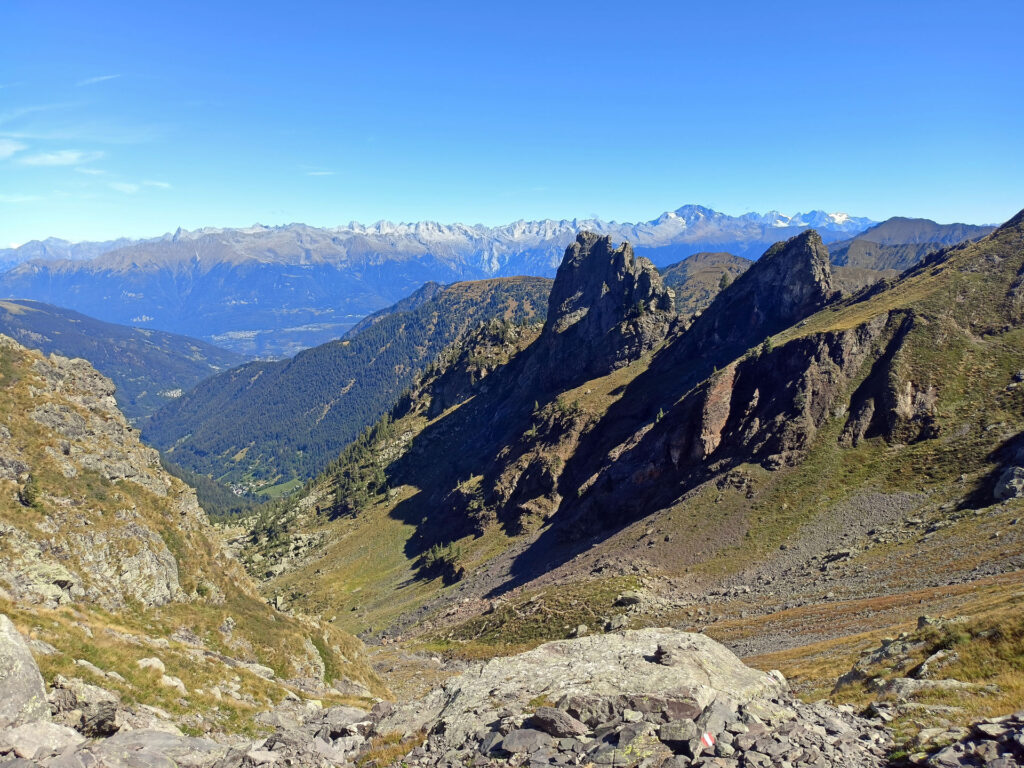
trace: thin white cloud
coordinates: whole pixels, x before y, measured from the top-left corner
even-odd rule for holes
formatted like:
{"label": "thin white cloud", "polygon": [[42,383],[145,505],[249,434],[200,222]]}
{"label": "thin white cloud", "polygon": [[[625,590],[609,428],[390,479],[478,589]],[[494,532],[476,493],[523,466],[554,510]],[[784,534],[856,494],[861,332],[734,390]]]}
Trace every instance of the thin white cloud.
{"label": "thin white cloud", "polygon": [[[37,123],[17,128],[3,127],[3,134],[7,137],[32,141],[73,142],[92,143],[108,145],[125,145],[149,143],[166,134],[166,127],[156,124],[144,126],[125,126],[104,120],[97,121],[66,121],[62,123],[41,124]],[[0,115],[0,125],[4,122],[3,115]]]}
{"label": "thin white cloud", "polygon": [[92,176],[97,176],[106,175],[107,171],[101,169],[82,167],[76,167],[74,170],[79,173]]}
{"label": "thin white cloud", "polygon": [[104,153],[100,151],[60,150],[21,157],[17,161],[23,165],[36,166],[68,166],[79,165],[96,160],[102,157]]}
{"label": "thin white cloud", "polygon": [[[0,113],[0,124],[7,124],[19,120],[24,117],[38,113],[64,109],[74,105],[74,103],[65,102],[59,103],[21,107],[17,107]],[[8,135],[15,135],[6,129],[4,133]],[[24,137],[17,136],[19,139]]]}
{"label": "thin white cloud", "polygon": [[138,184],[122,182],[110,182],[109,187],[119,192],[126,194],[134,194],[138,192],[140,188]]}
{"label": "thin white cloud", "polygon": [[309,171],[304,175],[311,176],[331,176],[335,175],[335,171],[323,170],[317,171]]}
{"label": "thin white cloud", "polygon": [[119,74],[113,74],[111,75],[106,75],[93,77],[82,80],[76,83],[77,87],[85,86],[94,84],[119,78],[123,75]]}
{"label": "thin white cloud", "polygon": [[16,153],[27,148],[27,145],[10,139],[0,138],[0,159],[5,159],[10,157]]}
{"label": "thin white cloud", "polygon": [[146,180],[142,182],[144,186],[154,187],[162,189],[169,189],[172,185],[169,183],[161,181],[150,180]]}
{"label": "thin white cloud", "polygon": [[11,194],[13,195],[4,194],[0,194],[0,203],[13,204],[31,202],[41,199],[39,196],[35,195]]}

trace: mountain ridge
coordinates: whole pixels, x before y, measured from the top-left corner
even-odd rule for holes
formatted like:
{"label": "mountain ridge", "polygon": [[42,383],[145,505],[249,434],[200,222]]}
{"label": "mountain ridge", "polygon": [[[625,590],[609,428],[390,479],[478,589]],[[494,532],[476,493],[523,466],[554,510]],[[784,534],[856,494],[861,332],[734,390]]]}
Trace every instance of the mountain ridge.
{"label": "mountain ridge", "polygon": [[[407,399],[288,505],[279,522],[321,542],[316,547],[276,555],[272,567],[253,560],[270,589],[286,590],[311,609],[336,612],[343,625],[371,637],[414,635],[459,653],[494,653],[573,632],[680,621],[687,626],[709,626],[701,595],[725,605],[723,633],[757,623],[765,638],[736,633],[756,653],[790,647],[795,640],[771,626],[771,616],[797,605],[846,601],[867,626],[877,596],[1013,572],[1024,562],[1024,538],[1004,528],[1021,509],[1021,499],[1000,502],[993,489],[1020,455],[1020,388],[1013,376],[1024,367],[1017,341],[1024,316],[1016,272],[1024,256],[1024,233],[1010,223],[978,243],[964,243],[935,254],[899,278],[848,298],[836,294],[826,245],[811,232],[779,244],[719,294],[692,325],[674,325],[665,340],[616,367],[586,372],[549,390],[541,387],[544,338],[528,337],[477,385],[459,369],[480,356],[472,347],[446,354],[445,370],[425,374]],[[641,607],[615,619],[616,607],[634,604],[621,594],[642,584]],[[266,552],[258,526],[245,559]],[[836,636],[826,622],[816,627],[816,638]]]}
{"label": "mountain ridge", "polygon": [[565,248],[582,228],[631,242],[638,256],[648,257],[659,267],[699,251],[720,250],[756,256],[772,243],[806,229],[808,219],[824,222],[823,235],[828,239],[843,239],[871,224],[871,220],[819,213],[798,217],[752,214],[735,217],[690,204],[650,221],[633,224],[595,220],[523,221],[497,227],[446,225],[429,222],[324,228],[301,225],[184,231],[113,250],[85,261],[29,261],[0,274],[0,293],[65,306],[106,321],[151,327],[194,336],[250,356],[281,357],[341,336],[365,316],[390,305],[432,280],[440,283],[518,275],[552,276]]}
{"label": "mountain ridge", "polygon": [[120,408],[130,420],[137,423],[157,410],[173,398],[192,388],[203,379],[247,361],[245,357],[192,338],[155,330],[106,323],[76,312],[40,302],[0,299],[0,332],[31,348],[39,349],[45,354],[55,353],[68,357],[86,359],[102,373],[112,379],[116,385],[115,396]]}
{"label": "mountain ridge", "polygon": [[317,472],[379,415],[387,411],[416,373],[461,333],[492,318],[519,322],[542,319],[550,280],[530,277],[464,282],[444,287],[426,286],[411,300],[396,305],[396,311],[365,325],[361,331],[305,351],[288,360],[250,363],[208,380],[155,414],[143,428],[144,438],[165,452],[168,459],[194,472],[212,475],[236,485],[264,486],[303,479]]}
{"label": "mountain ridge", "polygon": [[[555,303],[586,324],[596,320],[609,337],[593,345],[587,337],[561,343],[556,350],[553,345],[548,354],[550,360],[574,358],[581,362],[572,368],[539,361],[522,374],[536,383],[538,369],[548,370],[549,385],[559,375],[578,375],[578,369],[592,363],[602,367],[621,354],[625,361],[636,355],[630,344],[642,351],[655,345],[674,324],[684,326],[694,323],[726,285],[736,281],[754,262],[724,253],[695,254],[655,275],[653,265],[626,242],[616,247],[611,236],[590,234],[570,246],[577,255],[564,257],[558,273],[569,270],[575,277],[563,296],[553,296]],[[269,433],[262,425],[256,429],[261,436],[247,449],[247,441],[236,440],[230,444],[210,443],[210,423],[222,420],[222,408],[235,414],[232,432],[253,421],[262,424],[267,415],[263,412],[244,414],[238,411],[239,404],[254,397],[257,389],[267,389],[273,377],[258,382],[244,392],[235,393],[240,400],[222,403],[202,421],[197,416],[223,378],[186,397],[157,421],[176,411],[185,414],[191,402],[196,411],[169,430],[167,423],[146,431],[163,448],[185,451],[183,461],[187,470],[218,475],[238,468],[222,457],[246,450],[246,455],[260,453]],[[431,281],[391,307],[367,316],[343,337],[351,341],[378,323],[394,323],[396,314],[407,314],[410,320],[420,308],[429,304],[450,288]],[[858,267],[833,267],[832,280],[848,294],[880,280],[895,277],[895,270],[881,271]],[[333,413],[335,397],[326,388],[320,398],[305,401],[309,414]],[[329,419],[339,433],[352,437],[370,424],[373,418],[342,426],[332,414]],[[594,267],[603,276],[597,280],[583,262],[599,254],[598,265],[607,261],[607,267]],[[667,296],[662,293],[662,285],[675,290],[675,318],[670,316]],[[322,349],[317,354],[322,368],[333,369],[332,354]],[[274,432],[284,435],[295,428],[294,422],[285,417]],[[417,366],[432,365],[431,357],[441,349],[432,346],[432,352],[420,360]],[[245,371],[268,370],[275,367],[256,363]],[[271,462],[260,471],[265,476],[279,460],[266,456]],[[374,417],[394,403],[380,401],[380,410],[368,415]],[[532,301],[546,304],[553,297],[536,295]],[[410,370],[399,374],[402,386],[409,382]],[[285,391],[306,390],[306,385],[285,387]],[[309,479],[307,462],[298,476]],[[789,289],[780,282],[778,292],[780,297]],[[573,325],[569,320],[553,318],[550,321]],[[740,314],[751,308],[741,305],[734,310]],[[204,457],[189,457],[192,450],[198,450]],[[379,339],[380,349],[387,349],[386,339]],[[465,282],[460,290],[470,289],[474,282]],[[469,304],[460,304],[460,312],[469,311]],[[336,382],[337,387],[344,389],[347,382]],[[619,307],[625,301],[628,313]],[[501,278],[505,280],[523,280],[527,278]]]}
{"label": "mountain ridge", "polygon": [[838,266],[881,270],[894,269],[900,271],[909,268],[927,256],[943,247],[966,241],[977,240],[993,232],[996,227],[959,224],[942,225],[928,219],[900,217],[894,217],[870,227],[851,239],[837,242],[830,246],[833,262]]}

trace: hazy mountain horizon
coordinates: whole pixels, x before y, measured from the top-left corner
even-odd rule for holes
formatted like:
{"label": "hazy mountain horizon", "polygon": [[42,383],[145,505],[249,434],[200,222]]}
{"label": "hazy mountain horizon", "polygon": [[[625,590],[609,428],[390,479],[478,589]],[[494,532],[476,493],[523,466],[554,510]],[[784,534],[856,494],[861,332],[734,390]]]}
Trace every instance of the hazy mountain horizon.
{"label": "hazy mountain horizon", "polygon": [[686,220],[696,212],[704,212],[776,228],[799,226],[822,226],[851,233],[859,232],[877,222],[867,217],[855,217],[843,212],[828,212],[818,209],[787,216],[774,209],[764,213],[748,212],[736,215],[726,214],[709,207],[696,204],[687,204],[664,213],[648,221],[631,222],[594,216],[588,217],[531,219],[521,218],[501,224],[466,223],[459,221],[446,223],[431,219],[412,221],[395,221],[385,218],[366,224],[353,220],[343,224],[321,226],[301,221],[277,224],[254,223],[243,227],[221,226],[206,226],[190,229],[178,226],[161,234],[147,237],[130,237],[119,235],[104,240],[82,239],[69,239],[53,236],[45,236],[0,249],[0,271],[30,260],[59,260],[82,261],[122,248],[157,242],[192,240],[206,236],[228,233],[253,234],[302,228],[333,232],[370,235],[411,234],[427,235],[445,231],[471,233],[477,235],[492,232],[515,236],[547,227],[565,228],[628,227],[654,226],[675,219]]}

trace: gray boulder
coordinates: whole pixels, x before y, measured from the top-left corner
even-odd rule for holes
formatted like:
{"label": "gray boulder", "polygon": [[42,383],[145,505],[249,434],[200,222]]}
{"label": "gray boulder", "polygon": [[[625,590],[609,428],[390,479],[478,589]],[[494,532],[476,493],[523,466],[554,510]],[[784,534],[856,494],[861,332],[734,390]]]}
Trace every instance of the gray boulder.
{"label": "gray boulder", "polygon": [[[645,699],[664,709],[669,701],[688,705],[678,716],[692,718],[722,695],[738,703],[784,694],[784,686],[774,677],[744,665],[730,650],[706,636],[662,628],[648,629],[551,642],[517,656],[493,659],[452,679],[422,701],[400,706],[378,726],[379,732],[414,732],[426,726],[441,735],[449,745],[463,744],[470,734],[489,731],[488,713],[497,707],[522,712],[533,711],[530,702],[541,696],[560,703],[558,708],[589,725],[612,715],[612,706],[633,701],[632,709],[642,709]],[[654,660],[659,647],[672,653],[662,655],[671,665]]]}
{"label": "gray boulder", "polygon": [[923,692],[940,691],[970,691],[975,690],[980,686],[952,679],[929,679],[921,680],[910,678],[898,677],[887,680],[883,679],[872,681],[870,689],[881,694],[904,700],[909,699]]}
{"label": "gray boulder", "polygon": [[7,616],[0,613],[0,729],[13,728],[27,723],[50,719],[50,712],[43,680],[35,661],[24,639]]}
{"label": "gray boulder", "polygon": [[588,727],[581,721],[561,710],[550,707],[539,707],[526,724],[557,738],[570,738],[585,735],[588,731]]}
{"label": "gray boulder", "polygon": [[[913,763],[931,768],[950,768],[962,766],[983,766],[987,768],[1015,768],[1024,762],[1024,711],[1013,714],[975,723],[971,729],[925,729],[918,734],[917,742],[923,751],[908,756]],[[946,744],[929,754],[939,744]]]}
{"label": "gray boulder", "polygon": [[153,730],[138,730],[134,731],[122,731],[101,742],[92,750],[102,766],[132,767],[141,766],[191,768],[202,768],[213,764],[227,756],[229,748],[206,739],[184,736]]}
{"label": "gray boulder", "polygon": [[1009,466],[1004,469],[997,479],[993,494],[996,500],[1001,501],[1024,496],[1024,467],[1014,466]]}
{"label": "gray boulder", "polygon": [[[882,768],[892,740],[882,726],[824,704],[806,705],[791,696],[783,677],[747,668],[733,653],[709,638],[672,629],[649,629],[549,643],[517,656],[494,659],[451,679],[420,702],[400,705],[377,724],[377,733],[428,734],[425,743],[408,752],[406,763],[421,768],[449,768],[456,765],[494,766],[507,757],[508,765],[529,768],[582,765],[613,768],[760,767],[795,765]],[[537,707],[538,699],[554,702],[554,707]]]}
{"label": "gray boulder", "polygon": [[512,730],[502,741],[501,747],[503,751],[515,754],[522,753],[532,753],[549,746],[553,743],[549,735],[538,730],[525,728]]}
{"label": "gray boulder", "polygon": [[68,725],[89,736],[108,736],[118,731],[117,714],[120,698],[117,694],[75,678],[68,679],[58,675],[54,678],[49,699],[53,712]]}
{"label": "gray boulder", "polygon": [[79,733],[65,726],[47,721],[39,720],[23,724],[0,735],[0,752],[6,747],[11,749],[17,757],[26,759],[46,758],[82,744],[85,740]]}

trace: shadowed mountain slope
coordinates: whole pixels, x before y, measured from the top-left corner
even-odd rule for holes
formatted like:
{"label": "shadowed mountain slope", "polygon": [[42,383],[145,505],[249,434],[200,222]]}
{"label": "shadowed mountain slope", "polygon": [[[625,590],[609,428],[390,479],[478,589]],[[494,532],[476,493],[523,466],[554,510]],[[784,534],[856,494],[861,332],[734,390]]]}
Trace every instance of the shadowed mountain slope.
{"label": "shadowed mountain slope", "polygon": [[314,475],[367,426],[388,410],[416,373],[462,333],[483,321],[500,318],[519,322],[543,318],[550,281],[543,278],[506,278],[457,284],[441,289],[427,285],[417,300],[370,323],[360,332],[303,352],[287,361],[249,363],[206,381],[153,416],[144,429],[145,439],[165,452],[169,459],[191,471],[209,475],[251,490]]}
{"label": "shadowed mountain slope", "polygon": [[[1024,366],[1019,270],[1024,267],[1024,215],[984,239],[935,254],[898,280],[845,299],[836,292],[827,248],[812,231],[775,246],[725,289],[691,325],[654,312],[630,313],[630,278],[613,267],[624,251],[584,240],[568,252],[542,332],[468,338],[414,385],[399,407],[338,459],[273,525],[320,542],[303,550],[268,549],[262,527],[255,530],[249,567],[304,606],[336,613],[342,626],[359,631],[413,634],[486,653],[565,635],[578,624],[609,626],[617,594],[641,582],[650,596],[629,618],[631,627],[670,620],[701,624],[684,589],[703,594],[742,583],[752,596],[721,610],[751,614],[784,610],[790,601],[858,600],[1012,571],[1024,565],[1024,536],[988,534],[1021,510],[1002,478],[1021,462],[1022,392],[1014,377]],[[629,326],[648,317],[653,321],[645,344],[624,343],[622,358],[600,352],[602,339],[632,339]],[[585,333],[570,345],[591,353],[569,358],[558,344],[560,326]],[[747,640],[750,647],[777,649],[792,641],[763,624],[764,638]],[[596,296],[622,297],[618,313],[610,312],[579,313]],[[493,360],[484,378],[469,376],[469,360]],[[919,524],[944,533],[918,540],[907,529]],[[581,274],[582,253],[604,257]],[[840,627],[820,626],[817,637],[833,637]],[[652,282],[651,299],[666,289]]]}

